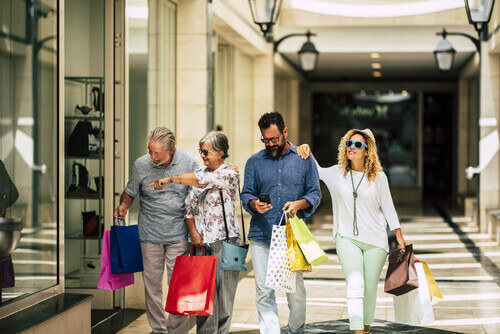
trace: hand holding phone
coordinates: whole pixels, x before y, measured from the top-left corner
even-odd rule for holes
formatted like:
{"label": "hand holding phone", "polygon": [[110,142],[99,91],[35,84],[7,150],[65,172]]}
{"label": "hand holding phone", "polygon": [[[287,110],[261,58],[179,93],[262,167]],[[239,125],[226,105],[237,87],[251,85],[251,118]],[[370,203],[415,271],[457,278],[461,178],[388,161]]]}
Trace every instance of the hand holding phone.
{"label": "hand holding phone", "polygon": [[252,204],[251,209],[255,212],[262,214],[266,212],[271,209],[272,209],[272,207],[269,194],[265,193],[263,193],[258,195],[258,200],[254,200],[252,201],[253,205]]}
{"label": "hand holding phone", "polygon": [[259,201],[269,204],[271,204],[271,202],[270,197],[268,193],[262,193],[258,195]]}

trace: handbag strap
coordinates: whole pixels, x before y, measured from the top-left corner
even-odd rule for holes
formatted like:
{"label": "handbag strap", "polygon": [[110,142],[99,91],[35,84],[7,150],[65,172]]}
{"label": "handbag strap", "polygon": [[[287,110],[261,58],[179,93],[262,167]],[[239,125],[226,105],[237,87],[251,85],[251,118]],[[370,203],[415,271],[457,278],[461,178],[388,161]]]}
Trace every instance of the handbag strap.
{"label": "handbag strap", "polygon": [[[226,234],[226,241],[229,242],[229,233],[227,224],[225,211],[223,194],[222,189],[219,189],[219,192],[221,199],[222,208],[223,212],[224,222]],[[238,183],[238,187],[240,198],[240,206],[242,223],[243,243],[244,244],[246,244],[246,240],[245,229],[243,213],[241,199],[241,193],[240,188]]]}
{"label": "handbag strap", "polygon": [[229,233],[226,218],[224,202],[223,194],[222,189],[219,189],[219,193],[220,195],[222,208],[224,220],[224,224],[226,233],[226,241],[229,242]]}
{"label": "handbag strap", "polygon": [[242,226],[243,240],[243,244],[247,244],[246,243],[245,227],[243,211],[243,207],[241,199],[241,193],[239,181],[238,182],[238,187],[240,202],[240,208],[241,214]]}

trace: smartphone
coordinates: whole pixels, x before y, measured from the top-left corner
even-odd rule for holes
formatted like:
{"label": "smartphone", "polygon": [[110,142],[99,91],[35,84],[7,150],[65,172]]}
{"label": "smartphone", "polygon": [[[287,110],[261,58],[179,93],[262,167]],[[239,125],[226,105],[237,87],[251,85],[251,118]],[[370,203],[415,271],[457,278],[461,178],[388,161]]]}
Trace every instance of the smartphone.
{"label": "smartphone", "polygon": [[264,202],[268,204],[271,204],[271,200],[270,199],[269,194],[265,193],[262,193],[258,195],[259,201]]}

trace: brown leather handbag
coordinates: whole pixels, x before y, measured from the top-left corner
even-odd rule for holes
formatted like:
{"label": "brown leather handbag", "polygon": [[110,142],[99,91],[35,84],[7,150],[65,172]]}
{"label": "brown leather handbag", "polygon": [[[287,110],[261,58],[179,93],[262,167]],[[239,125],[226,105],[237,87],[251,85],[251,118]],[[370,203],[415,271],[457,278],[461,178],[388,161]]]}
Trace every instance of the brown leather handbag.
{"label": "brown leather handbag", "polygon": [[414,289],[418,288],[418,281],[412,244],[410,244],[405,247],[405,253],[401,253],[399,249],[394,251],[389,254],[389,263],[386,275],[384,290],[387,293],[398,296],[406,293]]}

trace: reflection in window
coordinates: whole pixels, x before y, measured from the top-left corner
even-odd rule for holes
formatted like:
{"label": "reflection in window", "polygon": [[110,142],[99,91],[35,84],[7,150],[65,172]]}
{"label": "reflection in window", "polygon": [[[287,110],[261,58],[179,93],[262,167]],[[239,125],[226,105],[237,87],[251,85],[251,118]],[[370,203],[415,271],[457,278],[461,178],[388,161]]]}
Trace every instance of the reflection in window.
{"label": "reflection in window", "polygon": [[417,161],[418,155],[417,144],[417,128],[418,112],[416,93],[404,91],[396,92],[391,91],[385,92],[376,91],[372,92],[363,91],[355,92],[329,92],[315,93],[313,99],[314,127],[313,131],[314,141],[314,148],[320,165],[329,166],[337,163],[337,148],[340,138],[351,128],[365,129],[370,128],[376,136],[377,146],[382,165],[392,185],[414,185],[418,184]]}
{"label": "reflection in window", "polygon": [[8,0],[0,2],[0,186],[0,234],[0,304],[28,295],[57,284],[57,141],[57,0],[48,0],[43,2],[35,1]]}

